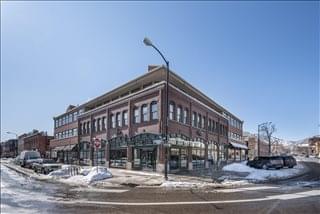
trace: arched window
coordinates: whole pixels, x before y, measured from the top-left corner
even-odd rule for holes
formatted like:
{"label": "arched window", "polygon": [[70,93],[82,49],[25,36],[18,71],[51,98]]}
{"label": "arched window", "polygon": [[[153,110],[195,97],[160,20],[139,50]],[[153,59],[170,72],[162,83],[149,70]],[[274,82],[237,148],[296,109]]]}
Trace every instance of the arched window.
{"label": "arched window", "polygon": [[102,129],[102,122],[101,118],[98,118],[97,122],[98,120],[97,125],[97,131],[101,131]]}
{"label": "arched window", "polygon": [[196,112],[193,112],[192,117],[192,123],[193,127],[197,127],[197,116]]}
{"label": "arched window", "polygon": [[174,115],[175,107],[175,103],[173,102],[171,102],[169,106],[169,118],[170,120],[174,120]]}
{"label": "arched window", "polygon": [[158,119],[158,106],[156,101],[153,101],[150,105],[150,109],[151,113],[150,111],[151,120],[155,120]]}
{"label": "arched window", "polygon": [[140,123],[140,113],[138,108],[136,106],[133,111],[134,112],[133,116],[133,118],[134,116],[133,121],[135,124]]}
{"label": "arched window", "polygon": [[124,115],[122,115],[123,125],[126,126],[128,125],[128,112],[126,109],[125,112],[124,110],[122,114]]}
{"label": "arched window", "polygon": [[182,112],[182,108],[183,107],[179,106],[177,108],[177,115],[176,113],[177,117],[177,121],[182,123],[182,121],[183,123],[182,118],[183,120],[182,115],[183,117]]}
{"label": "arched window", "polygon": [[143,104],[141,108],[142,122],[145,122],[149,120],[148,115],[148,107],[145,103],[144,106]]}
{"label": "arched window", "polygon": [[121,115],[119,111],[117,114],[116,112],[116,125],[117,127],[121,127]]}
{"label": "arched window", "polygon": [[188,109],[186,108],[184,109],[183,118],[183,123],[186,124],[188,123]]}
{"label": "arched window", "polygon": [[208,131],[211,131],[211,119],[208,119]]}
{"label": "arched window", "polygon": [[103,117],[102,120],[102,130],[105,130],[106,128],[106,117]]}
{"label": "arched window", "polygon": [[92,124],[92,130],[94,133],[97,129],[95,128],[97,127],[96,124],[96,119],[93,119]]}
{"label": "arched window", "polygon": [[82,123],[80,123],[79,126],[79,133],[81,136],[82,132]]}
{"label": "arched window", "polygon": [[110,123],[111,128],[115,128],[116,126],[116,124],[115,115],[113,114],[110,115],[110,119],[111,125]]}
{"label": "arched window", "polygon": [[87,133],[90,133],[90,128],[91,130],[90,126],[90,122],[89,121],[86,123],[87,127],[86,126]]}
{"label": "arched window", "polygon": [[201,114],[198,114],[197,123],[198,121],[197,127],[200,128],[201,128],[202,120]]}
{"label": "arched window", "polygon": [[205,121],[206,117],[204,115],[202,118],[201,128],[203,128],[204,130],[205,126]]}

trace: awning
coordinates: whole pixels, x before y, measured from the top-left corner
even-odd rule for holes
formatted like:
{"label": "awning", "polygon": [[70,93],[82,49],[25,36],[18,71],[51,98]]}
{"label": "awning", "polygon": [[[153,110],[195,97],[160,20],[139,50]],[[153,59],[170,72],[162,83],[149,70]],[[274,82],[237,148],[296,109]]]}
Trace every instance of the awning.
{"label": "awning", "polygon": [[63,150],[65,146],[60,146],[53,148],[52,151],[62,151]]}
{"label": "awning", "polygon": [[248,150],[248,147],[245,145],[233,142],[230,142],[231,146],[238,149],[243,149]]}
{"label": "awning", "polygon": [[70,151],[77,145],[75,144],[72,145],[60,146],[54,148],[52,151]]}
{"label": "awning", "polygon": [[75,144],[71,145],[69,145],[65,146],[63,150],[66,151],[70,151],[77,145]]}

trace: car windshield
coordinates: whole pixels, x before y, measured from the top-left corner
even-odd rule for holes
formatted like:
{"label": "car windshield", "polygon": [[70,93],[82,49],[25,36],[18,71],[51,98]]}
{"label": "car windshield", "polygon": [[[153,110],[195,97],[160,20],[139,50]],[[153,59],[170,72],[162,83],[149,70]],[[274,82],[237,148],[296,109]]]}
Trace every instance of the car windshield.
{"label": "car windshield", "polygon": [[35,159],[40,158],[40,157],[39,153],[35,152],[30,152],[28,155],[28,159]]}
{"label": "car windshield", "polygon": [[51,159],[47,159],[43,160],[43,163],[55,163],[55,161]]}

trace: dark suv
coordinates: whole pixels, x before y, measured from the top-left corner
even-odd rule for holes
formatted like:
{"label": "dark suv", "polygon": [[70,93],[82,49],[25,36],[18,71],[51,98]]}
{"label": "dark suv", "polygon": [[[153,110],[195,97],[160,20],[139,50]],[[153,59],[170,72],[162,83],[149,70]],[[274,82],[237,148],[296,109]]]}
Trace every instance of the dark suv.
{"label": "dark suv", "polygon": [[297,166],[296,160],[293,156],[282,156],[283,161],[284,163],[284,167],[293,168],[296,164]]}
{"label": "dark suv", "polygon": [[259,156],[261,157],[256,157],[252,160],[247,162],[247,165],[251,167],[263,169],[268,169],[273,168],[278,169],[283,168],[284,164],[283,158],[279,156],[269,156],[271,157],[265,156]]}

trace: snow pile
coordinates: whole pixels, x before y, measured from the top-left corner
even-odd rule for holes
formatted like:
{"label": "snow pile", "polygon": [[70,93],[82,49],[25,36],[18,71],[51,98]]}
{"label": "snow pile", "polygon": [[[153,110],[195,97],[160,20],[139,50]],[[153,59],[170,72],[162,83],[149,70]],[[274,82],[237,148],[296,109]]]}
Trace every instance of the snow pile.
{"label": "snow pile", "polygon": [[84,176],[88,175],[90,173],[91,169],[88,167],[89,168],[84,168],[80,169],[80,174]]}
{"label": "snow pile", "polygon": [[67,179],[66,180],[67,183],[76,184],[89,184],[95,181],[98,181],[113,177],[110,171],[108,171],[107,167],[104,167],[100,166],[98,167],[86,168],[80,171],[80,174],[75,176],[70,177]]}
{"label": "snow pile", "polygon": [[160,186],[160,187],[171,188],[190,188],[203,187],[204,185],[205,184],[201,183],[185,182],[183,181],[167,181],[163,182]]}
{"label": "snow pile", "polygon": [[93,167],[89,173],[85,176],[88,183],[90,183],[94,181],[105,180],[103,179],[111,178],[112,176],[111,172],[108,171],[106,167]]}
{"label": "snow pile", "polygon": [[291,169],[283,168],[279,170],[267,170],[252,168],[246,165],[246,162],[243,162],[239,163],[233,163],[225,166],[222,170],[225,171],[241,172],[245,172],[249,173],[245,178],[245,179],[250,180],[255,180],[262,181],[272,179],[280,179],[292,177],[297,175],[301,173],[304,168],[303,166],[299,164],[295,166],[295,167]]}
{"label": "snow pile", "polygon": [[71,166],[69,165],[62,165],[62,168],[58,170],[53,171],[47,175],[49,176],[57,178],[67,178],[71,176],[70,174]]}

